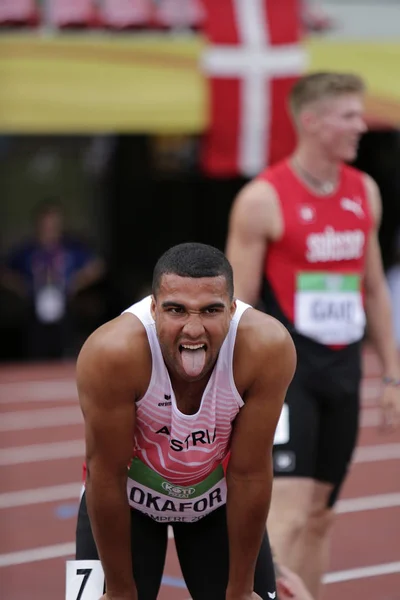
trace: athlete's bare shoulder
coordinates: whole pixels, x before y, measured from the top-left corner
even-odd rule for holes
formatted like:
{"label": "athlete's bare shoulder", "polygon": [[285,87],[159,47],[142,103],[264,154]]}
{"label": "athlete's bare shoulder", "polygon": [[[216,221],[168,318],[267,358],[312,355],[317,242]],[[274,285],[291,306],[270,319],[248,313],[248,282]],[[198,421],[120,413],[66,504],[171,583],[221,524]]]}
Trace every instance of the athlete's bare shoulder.
{"label": "athlete's bare shoulder", "polygon": [[247,183],[241,190],[237,196],[237,202],[246,203],[255,207],[260,204],[264,206],[265,204],[269,205],[275,201],[277,197],[277,193],[275,187],[268,180],[256,178]]}
{"label": "athlete's bare shoulder", "polygon": [[127,313],[119,316],[101,326],[91,334],[84,344],[79,354],[77,362],[77,375],[78,385],[96,383],[96,387],[102,385],[107,387],[117,380],[124,381],[125,387],[131,387],[137,398],[144,394],[150,381],[152,364],[151,353],[145,328],[138,318],[131,314]]}
{"label": "athlete's bare shoulder", "polygon": [[245,223],[247,228],[251,230],[252,235],[258,233],[263,235],[268,239],[275,238],[280,225],[280,206],[277,192],[271,183],[263,179],[254,179],[245,185],[238,194],[234,201],[230,217],[230,223],[231,229],[235,229],[235,225],[241,225],[242,229]]}
{"label": "athlete's bare shoulder", "polygon": [[270,377],[287,377],[292,378],[296,365],[296,352],[292,338],[285,326],[273,317],[255,309],[251,308],[245,311],[239,323],[234,356],[234,367],[235,381],[240,391],[248,389],[254,381],[261,380],[268,381]]}

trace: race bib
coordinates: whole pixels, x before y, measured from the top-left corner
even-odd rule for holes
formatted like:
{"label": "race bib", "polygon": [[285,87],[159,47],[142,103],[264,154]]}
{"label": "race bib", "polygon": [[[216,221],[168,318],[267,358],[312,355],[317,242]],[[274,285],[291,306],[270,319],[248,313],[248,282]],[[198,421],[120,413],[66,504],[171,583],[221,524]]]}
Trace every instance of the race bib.
{"label": "race bib", "polygon": [[105,577],[100,560],[71,560],[66,562],[66,587],[65,600],[98,600],[103,596],[105,585]]}
{"label": "race bib", "polygon": [[362,301],[360,276],[351,274],[343,274],[316,272],[300,272],[297,276],[297,281],[295,299],[295,327],[298,332],[323,344],[330,345],[345,345],[359,340],[363,337],[366,319]]}
{"label": "race bib", "polygon": [[204,480],[191,486],[180,486],[169,482],[144,464],[138,458],[134,458],[129,469],[128,482],[128,497],[130,506],[144,513],[157,521],[164,522],[192,522],[197,521],[226,503],[226,488],[225,475],[221,464]]}
{"label": "race bib", "polygon": [[52,285],[47,285],[38,290],[35,297],[35,306],[36,314],[39,320],[44,323],[53,323],[58,321],[65,315],[65,297],[60,289]]}

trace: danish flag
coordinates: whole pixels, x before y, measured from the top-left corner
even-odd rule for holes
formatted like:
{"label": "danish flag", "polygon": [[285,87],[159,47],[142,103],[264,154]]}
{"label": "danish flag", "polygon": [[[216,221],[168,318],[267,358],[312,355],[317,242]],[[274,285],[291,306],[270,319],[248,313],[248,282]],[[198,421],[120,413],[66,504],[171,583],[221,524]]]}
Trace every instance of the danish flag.
{"label": "danish flag", "polygon": [[203,0],[206,10],[205,31],[209,44],[203,55],[202,67],[210,82],[210,111],[209,126],[203,146],[202,161],[204,172],[215,176],[256,175],[266,166],[279,160],[293,150],[295,139],[287,105],[287,96],[294,82],[306,69],[306,53],[300,44],[301,30],[298,0]]}

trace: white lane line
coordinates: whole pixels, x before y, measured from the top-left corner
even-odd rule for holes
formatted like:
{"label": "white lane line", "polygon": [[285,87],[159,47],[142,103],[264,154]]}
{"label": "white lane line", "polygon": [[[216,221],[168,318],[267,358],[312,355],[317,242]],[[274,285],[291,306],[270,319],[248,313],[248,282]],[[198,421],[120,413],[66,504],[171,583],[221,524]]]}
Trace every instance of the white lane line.
{"label": "white lane line", "polygon": [[[29,430],[81,424],[83,424],[83,417],[80,407],[78,406],[59,407],[11,412],[6,412],[1,415],[0,422],[0,432]],[[362,410],[360,423],[362,427],[373,427],[378,426],[381,422],[381,412],[379,408],[367,408]]]}
{"label": "white lane line", "polygon": [[[6,567],[41,561],[50,559],[66,557],[73,557],[75,550],[75,542],[68,542],[70,543],[59,544],[51,546],[36,548],[0,555],[0,567]],[[400,562],[387,563],[328,573],[323,578],[324,584],[331,584],[365,578],[395,574],[400,572]]]}
{"label": "white lane line", "polygon": [[[59,442],[43,444],[37,444],[19,447],[0,449],[0,466],[3,466],[71,458],[84,456],[85,447],[83,439],[78,439],[65,442]],[[396,459],[400,459],[400,443],[395,443],[391,444],[384,444],[372,446],[363,446],[356,449],[354,463],[366,463]]]}
{"label": "white lane line", "polygon": [[75,545],[74,541],[69,543],[59,544],[51,546],[41,547],[20,551],[0,555],[0,567],[5,567],[35,562],[50,559],[65,557],[72,557],[75,552]]}
{"label": "white lane line", "polygon": [[[323,584],[331,584],[360,579],[363,579],[371,577],[388,575],[392,574],[396,574],[400,572],[400,562],[392,562],[394,563],[389,563],[364,567],[329,573],[323,576]],[[187,600],[192,600],[192,598],[188,598]]]}
{"label": "white lane line", "polygon": [[66,380],[46,381],[12,382],[0,384],[0,404],[4,405],[9,404],[23,403],[27,401],[53,401],[72,400],[76,401],[77,395],[76,382],[72,379],[64,379]]}
{"label": "white lane line", "polygon": [[335,512],[341,514],[351,513],[395,507],[400,506],[400,493],[390,493],[384,494],[362,497],[345,499],[339,501],[336,506]]}
{"label": "white lane line", "polygon": [[[43,380],[20,381],[0,383],[0,405],[4,405],[36,401],[50,402],[53,401],[76,400],[77,396],[77,392],[75,379],[72,377],[67,379],[53,380]],[[366,377],[362,383],[362,399],[368,403],[372,400],[376,400],[382,387],[381,382],[379,377]]]}
{"label": "white lane line", "polygon": [[394,563],[389,563],[377,565],[371,565],[371,566],[334,572],[326,574],[323,578],[323,583],[330,584],[347,581],[385,575],[395,574],[400,572],[400,562],[392,562]]}
{"label": "white lane line", "polygon": [[61,407],[63,408],[40,409],[38,410],[3,413],[0,420],[0,431],[7,431],[28,430],[68,425],[83,424],[83,419],[81,411],[79,407]]}
{"label": "white lane line", "polygon": [[[75,542],[60,544],[50,546],[36,548],[0,555],[0,567],[5,567],[40,561],[50,559],[65,557],[73,557],[75,550]],[[328,573],[323,578],[324,584],[332,584],[340,582],[399,573],[400,571],[400,562],[387,563]]]}
{"label": "white lane line", "polygon": [[38,444],[19,447],[8,448],[0,450],[0,466],[4,466],[54,460],[84,456],[85,448],[84,441],[80,439],[63,442],[59,442],[44,444]]}
{"label": "white lane line", "polygon": [[385,444],[370,446],[362,446],[357,448],[355,452],[354,463],[367,463],[387,460],[398,459],[400,458],[400,443],[393,443],[391,444]]}
{"label": "white lane line", "polygon": [[[6,567],[41,561],[50,559],[67,557],[72,558],[75,551],[75,542],[66,543],[49,546],[36,548],[0,555],[0,567]],[[328,573],[323,578],[324,584],[331,584],[365,578],[395,574],[400,572],[400,562],[387,563]]]}
{"label": "white lane line", "polygon": [[[50,502],[74,499],[78,502],[80,497],[82,483],[74,482],[60,485],[0,493],[0,509],[11,508],[45,503]],[[371,510],[375,510],[400,506],[400,493],[390,493],[386,494],[372,495],[368,496],[344,499],[339,501],[336,506],[336,513],[343,514]],[[173,537],[172,530],[169,528],[170,537]]]}
{"label": "white lane line", "polygon": [[25,506],[70,499],[75,499],[78,503],[82,486],[82,483],[69,483],[55,486],[44,487],[40,488],[23,490],[12,492],[7,492],[0,494],[0,509],[4,509]]}

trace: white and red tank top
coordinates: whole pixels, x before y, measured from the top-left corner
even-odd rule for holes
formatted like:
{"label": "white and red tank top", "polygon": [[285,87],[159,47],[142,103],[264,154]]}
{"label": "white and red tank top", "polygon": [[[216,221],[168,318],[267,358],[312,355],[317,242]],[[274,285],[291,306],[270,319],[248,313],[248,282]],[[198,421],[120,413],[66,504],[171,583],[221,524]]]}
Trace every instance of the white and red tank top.
{"label": "white and red tank top", "polygon": [[129,469],[128,492],[130,505],[158,521],[171,522],[191,522],[200,519],[226,502],[226,486],[222,462],[229,451],[233,420],[244,403],[235,386],[233,372],[233,358],[237,329],[241,316],[249,306],[239,301],[226,338],[219,353],[217,361],[202,397],[199,409],[194,415],[184,414],[178,410],[168,371],[165,365],[150,310],[151,298],[147,297],[125,311],[136,316],[145,327],[152,355],[152,371],[149,386],[144,396],[136,405],[136,424],[133,459]]}
{"label": "white and red tank top", "polygon": [[330,195],[321,197],[314,194],[304,185],[291,168],[290,161],[286,160],[262,172],[259,178],[270,183],[277,192],[283,219],[283,234],[279,240],[269,243],[264,268],[265,278],[283,315],[297,332],[322,344],[333,347],[342,347],[359,340],[363,337],[365,326],[363,279],[367,244],[372,225],[372,220],[363,173],[344,164],[341,168],[338,189]]}

